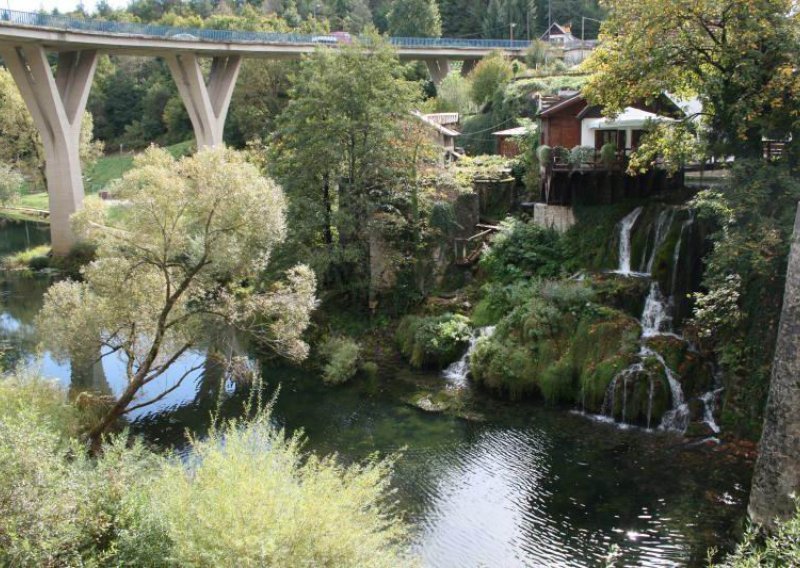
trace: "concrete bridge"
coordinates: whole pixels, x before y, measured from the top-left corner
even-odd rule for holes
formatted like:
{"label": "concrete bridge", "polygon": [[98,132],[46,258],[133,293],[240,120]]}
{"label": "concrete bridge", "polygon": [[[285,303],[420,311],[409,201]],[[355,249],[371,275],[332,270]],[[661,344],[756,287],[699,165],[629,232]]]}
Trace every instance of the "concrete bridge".
{"label": "concrete bridge", "polygon": [[[297,59],[322,45],[336,49],[340,44],[330,44],[331,36],[284,33],[178,28],[121,22],[75,19],[67,17],[0,9],[0,56],[14,79],[31,114],[44,143],[49,200],[52,247],[54,254],[66,254],[74,242],[69,217],[82,207],[84,195],[81,167],[78,153],[80,126],[100,53],[160,57],[166,61],[191,120],[199,148],[221,144],[225,120],[242,58]],[[518,58],[530,44],[526,41],[496,40],[469,40],[454,38],[389,38],[401,59],[425,61],[434,82],[438,84],[449,72],[449,61],[463,61],[462,72],[470,70],[478,60],[492,51],[500,50]],[[200,58],[211,58],[211,70],[207,79],[202,72]],[[47,53],[57,53],[56,72],[52,73]]]}

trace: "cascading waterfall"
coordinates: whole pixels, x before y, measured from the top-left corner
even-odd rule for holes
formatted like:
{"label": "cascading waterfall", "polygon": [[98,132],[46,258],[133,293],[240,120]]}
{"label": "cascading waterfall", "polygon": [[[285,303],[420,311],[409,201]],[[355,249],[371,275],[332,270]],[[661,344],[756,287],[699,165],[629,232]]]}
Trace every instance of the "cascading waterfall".
{"label": "cascading waterfall", "polygon": [[[627,386],[630,378],[645,372],[647,358],[653,358],[660,364],[669,385],[673,409],[666,412],[658,429],[684,432],[688,425],[690,414],[680,382],[661,355],[647,346],[646,339],[666,334],[679,337],[672,332],[672,317],[670,311],[673,303],[672,298],[676,291],[678,261],[685,232],[689,229],[694,221],[694,215],[690,211],[689,218],[681,225],[680,234],[673,253],[673,269],[670,298],[665,298],[657,282],[652,280],[640,320],[642,330],[640,350],[637,356],[638,360],[618,373],[610,383],[603,402],[602,413],[612,419],[615,415],[618,384],[623,383],[621,418],[624,424],[627,418]],[[631,230],[642,212],[642,207],[637,207],[618,223],[619,245],[619,267],[615,272],[622,275],[651,276],[658,250],[664,245],[676,215],[676,208],[666,208],[659,213],[652,231],[652,248],[646,246],[641,263],[646,272],[631,272]],[[651,376],[649,380],[647,415],[647,428],[651,428],[651,421],[655,386]]]}
{"label": "cascading waterfall", "polygon": [[469,359],[478,341],[482,337],[491,337],[495,330],[495,326],[488,326],[479,328],[472,334],[467,349],[460,359],[447,367],[443,372],[443,376],[448,382],[451,388],[459,389],[464,388],[467,384],[467,379],[469,371]]}
{"label": "cascading waterfall", "polygon": [[627,275],[631,275],[631,232],[635,223],[643,211],[643,207],[638,207],[623,218],[618,225],[619,251],[619,267],[616,272],[620,274]]}

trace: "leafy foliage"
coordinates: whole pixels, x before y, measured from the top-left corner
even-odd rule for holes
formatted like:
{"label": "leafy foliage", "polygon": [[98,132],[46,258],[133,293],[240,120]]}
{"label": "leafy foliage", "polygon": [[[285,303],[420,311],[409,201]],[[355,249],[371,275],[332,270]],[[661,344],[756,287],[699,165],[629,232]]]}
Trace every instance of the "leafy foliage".
{"label": "leafy foliage", "polygon": [[482,105],[491,99],[500,88],[510,81],[513,76],[513,72],[510,64],[502,52],[492,52],[481,60],[470,74],[469,78],[472,85],[472,98],[476,105]]}
{"label": "leafy foliage", "polygon": [[19,199],[21,190],[24,183],[24,179],[21,174],[5,164],[0,163],[0,206],[6,206],[15,202]]}
{"label": "leafy foliage", "polygon": [[437,2],[433,0],[393,0],[388,16],[388,31],[392,36],[401,37],[440,37],[442,33],[441,19]]}
{"label": "leafy foliage", "polygon": [[322,355],[326,362],[323,368],[323,382],[330,384],[341,384],[350,380],[357,372],[359,367],[360,353],[360,346],[355,340],[345,337],[335,337],[327,340],[323,345],[321,349]]}
{"label": "leafy foliage", "polygon": [[390,460],[342,466],[333,458],[322,458],[302,452],[303,441],[299,434],[289,438],[271,425],[268,414],[260,414],[252,423],[228,423],[213,429],[205,440],[191,439],[186,460],[154,454],[138,442],[129,443],[122,435],[105,445],[99,458],[90,458],[74,435],[81,416],[60,388],[36,378],[10,378],[0,381],[0,564],[12,566],[201,566],[332,565],[356,567],[404,566],[409,563],[403,552],[408,530],[389,499]]}
{"label": "leafy foliage", "polygon": [[781,568],[800,564],[800,507],[795,516],[779,524],[773,534],[765,537],[754,525],[748,528],[741,543],[737,547],[735,551],[718,564],[711,564],[712,568]]}
{"label": "leafy foliage", "polygon": [[711,151],[717,155],[735,154],[754,157],[760,153],[762,136],[771,131],[782,139],[797,127],[797,112],[800,102],[796,89],[798,78],[795,67],[800,39],[795,30],[797,15],[792,0],[705,0],[698,2],[683,0],[637,0],[628,2],[608,2],[610,16],[603,24],[600,44],[585,65],[592,74],[583,91],[590,101],[601,104],[614,114],[637,101],[653,101],[656,96],[666,92],[700,97],[708,127],[704,132],[710,137]]}
{"label": "leafy foliage", "polygon": [[489,249],[482,257],[480,263],[492,279],[502,283],[509,283],[517,280],[535,277],[551,278],[562,274],[565,253],[560,235],[554,229],[546,229],[531,223],[525,223],[509,217],[501,225],[501,232],[495,236]]}
{"label": "leafy foliage", "polygon": [[[93,357],[120,352],[128,362],[125,388],[118,401],[91,434],[95,439],[122,414],[129,411],[139,390],[162,374],[177,359],[226,325],[252,333],[259,342],[290,358],[302,360],[309,350],[301,337],[316,304],[314,274],[302,264],[287,272],[285,282],[272,282],[260,289],[251,284],[267,265],[270,251],[284,238],[284,196],[280,189],[234,151],[223,149],[205,150],[177,161],[165,151],[152,148],[136,160],[135,165],[114,188],[115,195],[128,202],[123,214],[111,224],[108,210],[102,203],[87,201],[86,208],[74,218],[82,235],[97,245],[96,259],[81,271],[82,281],[64,280],[50,287],[37,323],[42,338],[56,355],[67,358],[78,353]],[[156,398],[135,405],[147,405]]]}
{"label": "leafy foliage", "polygon": [[459,314],[446,313],[439,316],[422,316],[408,315],[403,318],[397,328],[396,337],[401,353],[408,358],[412,366],[419,368],[426,367],[443,368],[459,358],[463,352],[472,334],[469,318]]}

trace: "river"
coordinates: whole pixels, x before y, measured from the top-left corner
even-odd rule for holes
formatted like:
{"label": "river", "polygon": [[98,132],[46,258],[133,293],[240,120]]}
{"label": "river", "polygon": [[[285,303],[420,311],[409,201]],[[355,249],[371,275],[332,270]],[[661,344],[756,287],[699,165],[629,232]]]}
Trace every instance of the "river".
{"label": "river", "polygon": [[[280,387],[272,418],[289,431],[304,430],[310,451],[336,453],[345,461],[361,459],[377,451],[381,455],[401,453],[394,479],[399,505],[414,527],[413,548],[427,567],[599,566],[614,546],[619,548],[618,566],[704,566],[708,547],[729,548],[741,534],[750,480],[750,463],[703,445],[689,445],[676,435],[621,428],[536,404],[505,404],[477,392],[471,393],[486,420],[470,421],[444,415],[426,413],[402,402],[422,386],[442,383],[438,375],[415,373],[403,368],[385,369],[374,380],[360,379],[342,387],[326,387],[315,373],[261,360],[264,378],[272,391]],[[33,320],[48,284],[47,279],[7,273],[0,275],[0,341],[7,347],[6,362],[25,364],[61,381],[74,394],[84,389],[116,393],[122,391],[121,361],[106,357],[104,364],[73,372],[69,362],[55,361],[49,354],[37,352]],[[156,406],[133,415],[132,430],[154,444],[179,452],[183,450],[186,430],[202,434],[216,408],[226,417],[240,414],[247,394],[235,385],[221,383],[219,370],[208,364]],[[14,223],[0,227],[0,255],[46,239],[46,232],[37,226]],[[188,356],[151,391],[168,386],[183,370],[204,361],[204,353],[197,352]]]}

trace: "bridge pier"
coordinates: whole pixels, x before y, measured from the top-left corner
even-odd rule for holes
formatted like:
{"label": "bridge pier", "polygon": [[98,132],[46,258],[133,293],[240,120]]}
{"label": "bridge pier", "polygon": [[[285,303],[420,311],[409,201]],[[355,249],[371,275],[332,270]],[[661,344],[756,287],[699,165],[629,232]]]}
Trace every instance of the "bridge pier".
{"label": "bridge pier", "polygon": [[465,77],[469,75],[476,66],[479,60],[475,59],[469,59],[463,61],[461,69],[461,75]]}
{"label": "bridge pier", "polygon": [[241,57],[237,55],[213,57],[211,70],[208,81],[204,79],[198,56],[190,53],[169,54],[165,58],[191,120],[196,138],[198,148],[215,146],[223,144],[223,130],[229,106],[240,68]]}
{"label": "bridge pier", "polygon": [[436,59],[426,60],[425,62],[428,68],[431,79],[436,87],[438,87],[449,72],[449,60],[444,58]]}
{"label": "bridge pier", "polygon": [[48,191],[52,252],[57,255],[66,255],[75,241],[70,224],[70,216],[83,207],[84,190],[79,152],[81,124],[97,62],[97,50],[66,51],[59,53],[55,76],[52,72],[44,48],[40,45],[10,46],[0,46],[0,54],[19,89],[23,99],[31,114],[44,145],[46,182]]}

